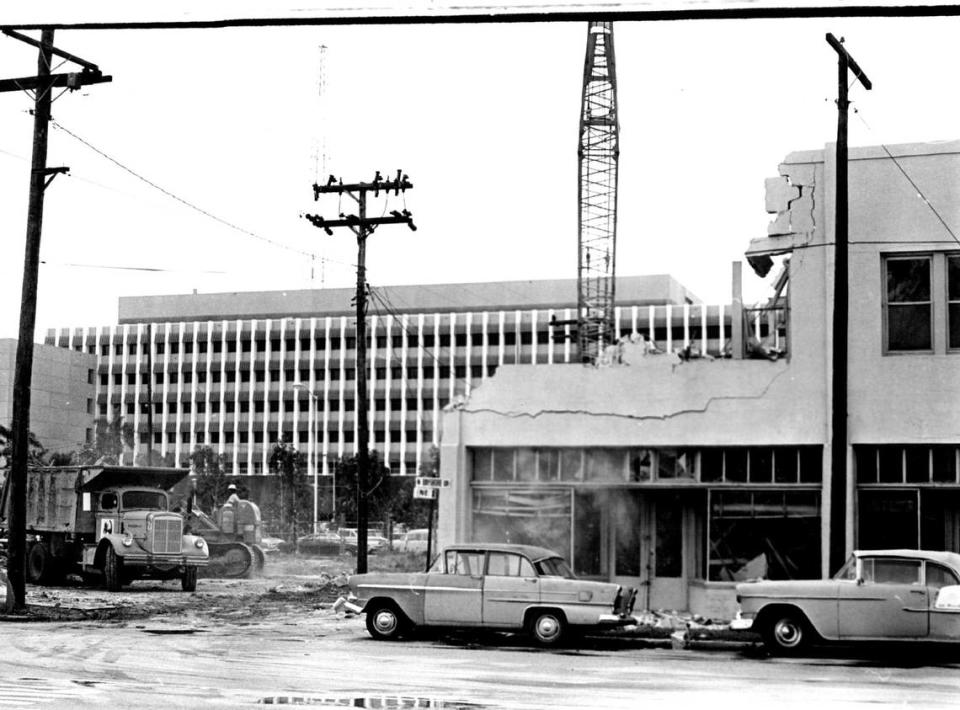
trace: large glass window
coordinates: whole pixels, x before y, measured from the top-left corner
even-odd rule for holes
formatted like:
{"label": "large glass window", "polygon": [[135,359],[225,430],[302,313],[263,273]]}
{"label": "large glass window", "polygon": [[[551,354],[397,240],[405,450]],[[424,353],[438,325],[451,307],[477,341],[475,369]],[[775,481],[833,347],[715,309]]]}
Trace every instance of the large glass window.
{"label": "large glass window", "polygon": [[888,351],[920,351],[932,349],[931,257],[888,257],[885,261],[885,281],[886,345]]}
{"label": "large glass window", "polygon": [[473,540],[485,542],[501,542],[538,545],[567,555],[570,548],[571,510],[569,491],[510,487],[506,489],[474,489],[473,494]]}
{"label": "large glass window", "polygon": [[887,490],[869,489],[859,491],[858,502],[858,548],[863,549],[888,549],[899,548],[918,549],[918,492],[914,490]]}
{"label": "large glass window", "polygon": [[820,577],[820,496],[818,491],[739,490],[713,490],[711,494],[709,538],[708,580],[736,581],[759,577],[771,579],[799,579]]}

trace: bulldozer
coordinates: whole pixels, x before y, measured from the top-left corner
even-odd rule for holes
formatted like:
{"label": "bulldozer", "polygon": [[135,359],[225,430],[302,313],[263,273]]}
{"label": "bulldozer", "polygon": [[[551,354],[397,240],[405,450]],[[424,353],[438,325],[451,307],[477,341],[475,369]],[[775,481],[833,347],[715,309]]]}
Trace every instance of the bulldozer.
{"label": "bulldozer", "polygon": [[259,507],[251,501],[241,500],[234,505],[227,504],[215,510],[212,516],[193,506],[188,512],[188,520],[192,533],[204,539],[209,549],[209,562],[203,576],[234,578],[257,576],[262,572],[266,557],[260,545],[262,534],[262,525]]}

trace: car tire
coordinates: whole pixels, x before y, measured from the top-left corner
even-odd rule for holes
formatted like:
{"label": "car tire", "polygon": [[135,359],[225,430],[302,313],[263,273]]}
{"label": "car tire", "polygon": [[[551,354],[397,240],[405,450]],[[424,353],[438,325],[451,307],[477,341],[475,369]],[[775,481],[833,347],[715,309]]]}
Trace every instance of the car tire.
{"label": "car tire", "polygon": [[195,592],[197,587],[198,571],[198,567],[194,566],[186,566],[182,574],[181,581],[182,590],[185,592]]}
{"label": "car tire", "polygon": [[769,616],[762,628],[762,636],[765,645],[770,652],[782,655],[787,655],[797,653],[808,645],[812,632],[806,620],[802,614],[796,611],[781,611]]}
{"label": "car tire", "polygon": [[370,636],[377,640],[397,640],[407,629],[406,619],[402,612],[393,604],[386,602],[375,602],[366,608],[366,627]]}
{"label": "car tire", "polygon": [[121,590],[123,583],[123,574],[122,570],[123,560],[116,553],[112,546],[107,546],[105,552],[103,570],[105,585],[108,591],[115,592]]}
{"label": "car tire", "polygon": [[551,610],[533,611],[528,620],[527,629],[529,634],[539,646],[558,646],[565,637],[567,632],[565,619],[561,613]]}

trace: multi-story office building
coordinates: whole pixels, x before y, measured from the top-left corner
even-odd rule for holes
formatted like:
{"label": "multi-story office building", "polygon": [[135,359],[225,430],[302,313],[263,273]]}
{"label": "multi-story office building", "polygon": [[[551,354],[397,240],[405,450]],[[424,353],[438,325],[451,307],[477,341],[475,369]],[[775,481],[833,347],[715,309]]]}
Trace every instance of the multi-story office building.
{"label": "multi-story office building", "polygon": [[[30,428],[44,448],[51,452],[71,452],[92,439],[94,430],[96,358],[86,353],[65,352],[61,349],[37,344],[34,348],[31,389]],[[13,395],[17,342],[13,339],[0,339],[0,423],[7,427],[11,426],[13,410]]]}
{"label": "multi-story office building", "polygon": [[[309,469],[326,473],[333,460],[356,453],[356,335],[352,288],[279,292],[208,294],[120,298],[117,325],[49,331],[46,343],[96,355],[95,416],[109,420],[122,416],[136,430],[134,449],[126,455],[129,464],[151,445],[155,452],[181,463],[197,445],[209,445],[222,454],[233,474],[265,475],[273,445],[282,438],[308,454]],[[368,312],[368,383],[371,444],[395,474],[415,474],[439,436],[440,412],[449,402],[468,395],[504,364],[571,364],[576,357],[567,325],[552,333],[551,320],[571,320],[577,299],[575,279],[561,280],[385,287],[373,291]],[[667,275],[619,278],[616,287],[619,326],[623,333],[649,332],[664,346],[690,338],[718,351],[728,336],[729,308],[700,306],[690,292]]]}

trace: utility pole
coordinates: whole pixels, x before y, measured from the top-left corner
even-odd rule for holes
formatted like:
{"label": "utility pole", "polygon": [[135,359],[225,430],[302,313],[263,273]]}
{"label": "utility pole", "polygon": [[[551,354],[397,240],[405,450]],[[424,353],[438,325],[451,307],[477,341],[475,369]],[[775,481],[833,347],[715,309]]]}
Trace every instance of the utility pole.
{"label": "utility pole", "polygon": [[[73,90],[89,84],[111,81],[111,77],[103,75],[96,66],[75,56],[53,47],[53,29],[43,30],[39,41],[10,30],[3,30],[3,34],[39,48],[37,76],[0,81],[0,92],[35,90],[34,129],[18,345],[15,364],[12,417],[12,459],[10,468],[8,538],[8,577],[13,589],[14,603],[6,602],[15,611],[25,609],[26,509],[26,489],[30,422],[29,417],[37,299],[40,244],[45,190],[56,175],[67,172],[68,167],[48,168],[46,162],[53,87],[63,87]],[[51,74],[51,64],[54,54],[84,67],[80,73]]]}
{"label": "utility pole", "polygon": [[337,220],[328,220],[316,215],[303,215],[315,226],[332,236],[334,227],[348,227],[356,235],[358,247],[356,302],[356,376],[358,404],[356,408],[358,420],[357,494],[356,499],[358,520],[357,541],[357,574],[367,572],[368,507],[367,502],[369,479],[369,445],[366,355],[367,346],[366,325],[366,289],[365,266],[366,239],[379,226],[385,224],[407,224],[411,230],[416,230],[411,213],[405,209],[401,211],[394,210],[387,216],[367,218],[366,213],[368,193],[373,192],[377,198],[381,192],[398,194],[414,187],[399,169],[394,180],[384,180],[378,170],[371,182],[346,184],[331,175],[326,185],[313,184],[315,202],[321,194],[333,193],[349,195],[358,205],[358,215],[340,214]]}
{"label": "utility pole", "polygon": [[830,33],[826,33],[826,40],[838,53],[838,122],[836,154],[835,235],[834,297],[833,317],[832,390],[831,478],[830,553],[829,559],[831,572],[839,569],[846,557],[846,537],[848,418],[848,329],[849,311],[848,256],[848,153],[847,149],[848,115],[848,72],[852,71],[855,78],[868,90],[872,89],[872,83],[843,46],[843,37],[839,41]]}

